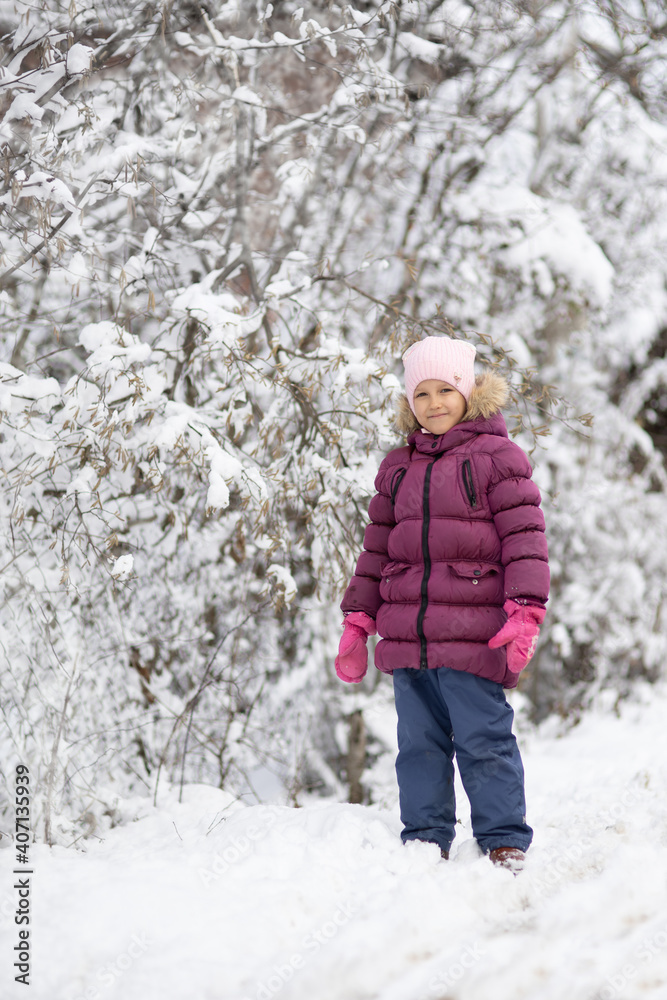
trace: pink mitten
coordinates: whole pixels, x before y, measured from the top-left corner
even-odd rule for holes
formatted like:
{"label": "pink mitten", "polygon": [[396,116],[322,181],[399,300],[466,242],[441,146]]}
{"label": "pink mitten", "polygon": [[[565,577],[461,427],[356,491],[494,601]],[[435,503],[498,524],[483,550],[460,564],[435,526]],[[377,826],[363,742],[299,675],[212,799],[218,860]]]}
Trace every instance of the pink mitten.
{"label": "pink mitten", "polygon": [[535,649],[539,634],[539,627],[542,623],[546,613],[546,609],[536,606],[519,604],[509,598],[504,604],[503,608],[508,616],[508,620],[498,633],[489,640],[488,645],[493,649],[507,644],[507,667],[514,673],[518,673],[525,667],[532,657]]}
{"label": "pink mitten", "polygon": [[352,683],[360,683],[367,671],[368,657],[366,644],[368,636],[376,634],[375,621],[363,612],[352,612],[346,616],[343,626],[344,630],[339,646],[339,651],[335,661],[335,668],[338,677],[344,681]]}

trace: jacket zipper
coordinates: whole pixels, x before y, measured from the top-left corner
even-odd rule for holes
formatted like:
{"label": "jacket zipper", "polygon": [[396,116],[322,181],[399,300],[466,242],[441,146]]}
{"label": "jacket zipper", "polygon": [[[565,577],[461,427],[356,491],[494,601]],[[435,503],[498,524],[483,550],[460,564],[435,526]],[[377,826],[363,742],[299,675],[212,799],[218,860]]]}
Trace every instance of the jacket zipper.
{"label": "jacket zipper", "polygon": [[427,643],[423,627],[424,620],[428,603],[428,585],[431,569],[431,564],[428,537],[430,518],[430,504],[429,499],[431,474],[435,460],[428,465],[425,475],[423,498],[422,545],[422,550],[424,558],[424,571],[421,584],[421,603],[417,621],[417,631],[420,641],[420,670],[428,669],[427,654]]}
{"label": "jacket zipper", "polygon": [[471,469],[471,464],[469,459],[465,459],[462,469],[463,481],[469,504],[474,509],[477,505],[477,500]]}
{"label": "jacket zipper", "polygon": [[394,474],[394,478],[391,484],[391,489],[390,493],[392,506],[396,505],[395,504],[397,494],[403,479],[408,469],[400,469],[399,472]]}

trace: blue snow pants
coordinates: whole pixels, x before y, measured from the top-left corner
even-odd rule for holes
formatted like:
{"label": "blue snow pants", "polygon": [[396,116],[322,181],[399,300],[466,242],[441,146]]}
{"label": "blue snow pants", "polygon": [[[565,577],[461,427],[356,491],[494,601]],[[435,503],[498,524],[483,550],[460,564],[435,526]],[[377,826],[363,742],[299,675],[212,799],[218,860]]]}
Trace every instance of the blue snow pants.
{"label": "blue snow pants", "polygon": [[400,811],[403,824],[402,840],[430,840],[448,851],[454,838],[456,821],[453,759],[455,754],[463,786],[470,801],[473,834],[485,854],[499,846],[515,847],[525,851],[531,843],[533,830],[525,822],[524,770],[517,743],[512,731],[513,713],[500,684],[463,671],[442,667],[428,670],[398,669],[393,672],[395,700],[398,717],[398,752],[396,767],[400,796]]}

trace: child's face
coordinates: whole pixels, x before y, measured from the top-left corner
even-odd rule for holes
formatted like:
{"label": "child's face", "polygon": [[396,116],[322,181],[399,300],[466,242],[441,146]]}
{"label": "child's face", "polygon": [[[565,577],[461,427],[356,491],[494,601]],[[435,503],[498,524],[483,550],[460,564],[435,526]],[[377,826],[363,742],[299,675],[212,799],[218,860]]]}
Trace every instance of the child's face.
{"label": "child's face", "polygon": [[460,392],[448,383],[434,379],[427,379],[418,384],[414,393],[414,411],[421,426],[435,435],[441,435],[453,427],[463,419],[466,409],[466,400]]}

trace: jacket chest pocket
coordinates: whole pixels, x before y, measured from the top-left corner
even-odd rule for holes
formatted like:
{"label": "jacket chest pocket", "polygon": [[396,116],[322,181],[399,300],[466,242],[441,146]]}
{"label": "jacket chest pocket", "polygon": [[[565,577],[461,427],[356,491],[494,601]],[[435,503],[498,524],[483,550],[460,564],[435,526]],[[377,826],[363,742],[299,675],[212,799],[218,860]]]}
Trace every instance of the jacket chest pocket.
{"label": "jacket chest pocket", "polygon": [[478,508],[479,504],[479,497],[472,470],[472,464],[470,459],[464,459],[460,469],[460,479],[466,501],[469,508],[474,509]]}
{"label": "jacket chest pocket", "polygon": [[406,468],[398,468],[393,474],[390,481],[390,495],[392,507],[395,507],[396,499],[399,489],[408,469]]}

